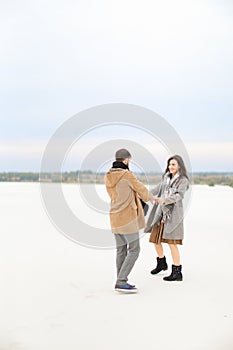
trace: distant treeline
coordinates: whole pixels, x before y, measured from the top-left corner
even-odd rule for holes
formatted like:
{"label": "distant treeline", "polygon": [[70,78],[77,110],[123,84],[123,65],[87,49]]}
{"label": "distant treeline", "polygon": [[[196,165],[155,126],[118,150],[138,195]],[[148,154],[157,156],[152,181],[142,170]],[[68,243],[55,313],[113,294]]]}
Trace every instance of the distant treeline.
{"label": "distant treeline", "polygon": [[[75,183],[91,183],[104,184],[104,173],[99,173],[97,174],[89,170],[85,171],[75,171],[59,173],[42,173],[42,174],[30,172],[8,172],[0,173],[0,182],[47,182],[54,183],[52,182]],[[211,186],[218,185],[224,185],[233,187],[233,173],[192,173],[192,180],[193,184],[203,184]],[[140,173],[136,174],[138,179],[144,183],[154,184],[159,182],[161,178],[161,174],[155,173],[151,173],[144,174]]]}

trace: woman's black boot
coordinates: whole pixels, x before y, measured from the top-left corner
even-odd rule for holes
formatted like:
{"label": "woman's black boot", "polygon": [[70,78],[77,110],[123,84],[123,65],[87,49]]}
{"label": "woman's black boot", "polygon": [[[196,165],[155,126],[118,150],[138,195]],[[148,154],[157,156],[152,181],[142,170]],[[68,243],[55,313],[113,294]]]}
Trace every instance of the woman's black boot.
{"label": "woman's black boot", "polygon": [[172,265],[172,271],[171,275],[163,278],[163,280],[168,281],[182,281],[183,279],[182,272],[181,274],[182,265],[178,266]]}
{"label": "woman's black boot", "polygon": [[157,274],[161,271],[164,270],[164,271],[168,269],[168,266],[166,262],[166,258],[165,256],[162,258],[157,257],[157,264],[156,268],[151,271],[151,274]]}

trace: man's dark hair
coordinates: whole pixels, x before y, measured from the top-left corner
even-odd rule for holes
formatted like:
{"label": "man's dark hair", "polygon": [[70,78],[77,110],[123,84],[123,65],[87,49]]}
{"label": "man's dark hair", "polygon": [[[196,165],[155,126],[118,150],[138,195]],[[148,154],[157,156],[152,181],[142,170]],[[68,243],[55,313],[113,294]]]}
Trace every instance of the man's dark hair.
{"label": "man's dark hair", "polygon": [[127,149],[118,149],[120,150],[116,151],[115,156],[116,161],[122,161],[126,159],[127,158],[131,158],[131,154],[130,153]]}

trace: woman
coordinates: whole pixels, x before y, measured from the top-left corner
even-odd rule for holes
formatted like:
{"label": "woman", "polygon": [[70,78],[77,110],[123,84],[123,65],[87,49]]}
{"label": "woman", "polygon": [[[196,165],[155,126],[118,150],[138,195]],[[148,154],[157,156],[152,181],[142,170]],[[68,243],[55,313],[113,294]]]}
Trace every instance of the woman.
{"label": "woman", "polygon": [[146,232],[151,232],[150,238],[150,242],[154,243],[157,254],[157,267],[151,271],[152,274],[156,274],[163,270],[167,270],[168,266],[163,251],[162,243],[167,243],[170,248],[173,261],[172,270],[171,274],[169,276],[162,278],[166,281],[182,281],[183,277],[181,271],[182,267],[180,263],[180,257],[178,245],[182,245],[183,237],[183,205],[182,201],[185,193],[189,186],[189,180],[183,160],[178,154],[169,158],[167,162],[167,166],[161,182],[152,192],[155,196],[156,203],[153,207],[147,223]]}

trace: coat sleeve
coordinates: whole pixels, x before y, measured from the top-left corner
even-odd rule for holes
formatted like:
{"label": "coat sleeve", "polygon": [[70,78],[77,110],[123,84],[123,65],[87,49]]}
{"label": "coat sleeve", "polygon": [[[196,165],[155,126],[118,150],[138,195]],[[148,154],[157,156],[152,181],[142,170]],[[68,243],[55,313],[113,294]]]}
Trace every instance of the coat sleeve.
{"label": "coat sleeve", "polygon": [[130,186],[135,192],[137,192],[142,199],[143,201],[148,202],[148,201],[153,199],[153,194],[146,188],[144,184],[140,182],[132,172],[129,172],[128,174]]}
{"label": "coat sleeve", "polygon": [[187,178],[184,177],[181,181],[177,188],[174,189],[174,193],[170,194],[165,200],[164,204],[162,205],[167,205],[178,202],[178,201],[183,199],[184,197],[184,195],[189,186],[189,182]]}

